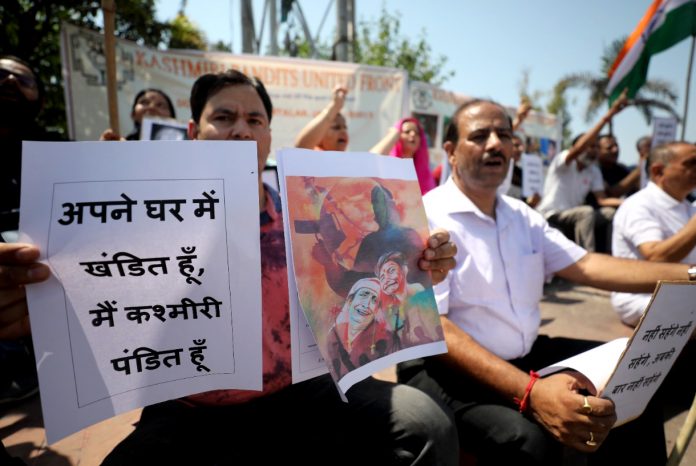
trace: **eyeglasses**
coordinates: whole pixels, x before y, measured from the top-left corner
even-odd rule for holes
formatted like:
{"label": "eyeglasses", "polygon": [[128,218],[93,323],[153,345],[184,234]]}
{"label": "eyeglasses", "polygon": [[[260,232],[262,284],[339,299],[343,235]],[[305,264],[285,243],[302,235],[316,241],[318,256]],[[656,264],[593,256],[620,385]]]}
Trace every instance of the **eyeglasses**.
{"label": "eyeglasses", "polygon": [[16,72],[2,68],[0,68],[0,82],[4,81],[7,78],[11,75],[15,77],[15,78],[21,86],[29,89],[33,89],[37,87],[36,81],[33,77],[20,74]]}

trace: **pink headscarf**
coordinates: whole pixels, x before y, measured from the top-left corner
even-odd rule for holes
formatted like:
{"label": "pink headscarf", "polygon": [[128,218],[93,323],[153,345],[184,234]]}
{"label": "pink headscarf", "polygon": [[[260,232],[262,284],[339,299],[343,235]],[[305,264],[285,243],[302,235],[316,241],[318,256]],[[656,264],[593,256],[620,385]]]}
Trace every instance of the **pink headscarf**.
{"label": "pink headscarf", "polygon": [[[414,122],[419,130],[420,140],[420,144],[413,157],[415,167],[419,184],[422,194],[425,194],[436,186],[430,170],[429,161],[429,155],[427,147],[427,141],[425,133],[419,121],[416,118],[410,117],[399,119],[399,121],[394,125],[400,136],[402,125],[406,122]],[[399,136],[396,143],[390,152],[391,156],[403,158],[403,145]]]}

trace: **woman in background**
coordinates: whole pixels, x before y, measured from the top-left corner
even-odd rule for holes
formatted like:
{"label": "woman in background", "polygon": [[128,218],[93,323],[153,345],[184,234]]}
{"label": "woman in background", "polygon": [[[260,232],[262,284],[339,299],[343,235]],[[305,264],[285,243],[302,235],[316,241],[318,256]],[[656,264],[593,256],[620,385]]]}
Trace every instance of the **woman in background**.
{"label": "woman in background", "polygon": [[[139,140],[142,120],[145,116],[149,116],[175,119],[176,117],[174,106],[170,98],[162,90],[151,88],[140,90],[136,96],[133,103],[131,113],[131,118],[134,124],[134,130],[124,138],[127,140]],[[115,133],[109,128],[102,133],[100,140],[118,140],[122,139],[119,135]]]}
{"label": "woman in background", "polygon": [[435,187],[435,181],[431,173],[429,163],[429,155],[425,133],[419,121],[413,117],[400,119],[395,126],[398,133],[398,138],[394,146],[391,150],[390,155],[401,158],[409,158],[413,160],[422,194],[426,193]]}

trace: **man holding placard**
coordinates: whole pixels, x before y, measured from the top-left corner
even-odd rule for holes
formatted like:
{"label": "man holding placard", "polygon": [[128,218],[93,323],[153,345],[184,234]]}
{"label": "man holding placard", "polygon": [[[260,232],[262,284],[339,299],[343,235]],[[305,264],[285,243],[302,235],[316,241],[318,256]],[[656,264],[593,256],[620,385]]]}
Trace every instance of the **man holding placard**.
{"label": "man holding placard", "polygon": [[539,379],[534,370],[588,349],[593,342],[538,336],[540,324],[539,306],[546,276],[555,273],[568,280],[605,289],[649,292],[659,279],[687,279],[687,265],[639,262],[585,251],[548,225],[541,215],[521,202],[495,192],[505,177],[512,150],[512,129],[504,108],[488,100],[473,100],[459,107],[452,119],[444,144],[452,169],[452,179],[425,195],[424,202],[430,225],[448,229],[457,247],[456,266],[445,281],[434,287],[450,352],[418,362],[406,363],[399,368],[399,380],[420,388],[446,403],[454,412],[462,445],[472,450],[482,464],[560,464],[563,446],[587,453],[598,452],[589,457],[591,464],[659,464],[666,459],[660,412],[651,422],[636,420],[609,433],[617,417],[612,402],[584,392],[592,387],[581,374],[567,372]]}
{"label": "man holding placard", "polygon": [[[349,402],[343,404],[328,374],[291,386],[287,272],[280,201],[276,193],[259,182],[261,241],[263,325],[263,391],[222,390],[203,393],[145,408],[136,430],[106,458],[105,464],[217,464],[236,460],[243,464],[278,464],[290,460],[300,450],[295,459],[303,464],[322,464],[326,462],[352,464],[360,460],[388,464],[456,464],[457,442],[449,417],[432,399],[412,388],[369,379],[357,384],[347,395]],[[272,104],[263,84],[236,71],[205,75],[194,83],[191,95],[192,119],[189,124],[189,137],[202,140],[249,140],[257,142],[258,170],[260,175],[270,151]],[[0,322],[8,326],[26,317],[23,285],[47,279],[48,267],[35,263],[39,250],[28,245],[0,246]],[[444,231],[430,237],[420,265],[425,270],[432,270],[434,282],[440,280],[453,265],[454,247]],[[371,440],[358,447],[352,442],[357,431]]]}

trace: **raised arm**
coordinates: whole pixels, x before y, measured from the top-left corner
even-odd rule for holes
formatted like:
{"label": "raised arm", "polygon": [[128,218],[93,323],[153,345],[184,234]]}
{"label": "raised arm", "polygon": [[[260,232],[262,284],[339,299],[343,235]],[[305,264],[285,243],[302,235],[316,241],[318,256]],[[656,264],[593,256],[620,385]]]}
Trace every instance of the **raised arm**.
{"label": "raised arm", "polygon": [[390,127],[387,132],[382,139],[368,151],[375,154],[388,155],[393,147],[397,141],[399,137],[399,132],[395,127]]}
{"label": "raised arm", "polygon": [[28,335],[30,331],[28,311],[24,285],[43,281],[49,277],[50,272],[48,267],[37,262],[39,255],[39,250],[35,246],[17,243],[0,243],[0,340],[13,339]]}
{"label": "raised arm", "polygon": [[[606,437],[616,418],[612,401],[589,396],[587,398],[593,409],[590,415],[582,412],[584,397],[577,392],[581,390],[592,390],[592,384],[579,373],[559,373],[539,380],[533,386],[529,396],[526,414],[531,416],[561,443],[581,451],[595,451]],[[465,376],[473,379],[508,400],[522,399],[531,377],[504,360],[489,352],[447,318],[442,316],[442,322],[449,353],[435,357],[443,364],[451,368],[453,377]],[[588,432],[592,432],[597,445],[592,447],[586,444]]]}
{"label": "raised arm", "polygon": [[300,131],[295,141],[295,147],[302,148],[312,149],[318,145],[343,107],[346,95],[348,91],[346,87],[336,86],[333,91],[331,102],[315,117]]}
{"label": "raised arm", "polygon": [[585,152],[588,146],[594,141],[595,141],[602,129],[613,117],[626,107],[628,103],[627,94],[627,90],[624,90],[620,97],[616,99],[604,116],[587,132],[571,147],[565,161],[567,166],[580,155]]}
{"label": "raised arm", "polygon": [[527,98],[523,98],[517,109],[515,118],[513,119],[512,126],[512,131],[517,131],[519,127],[528,115],[532,108],[531,104]]}

